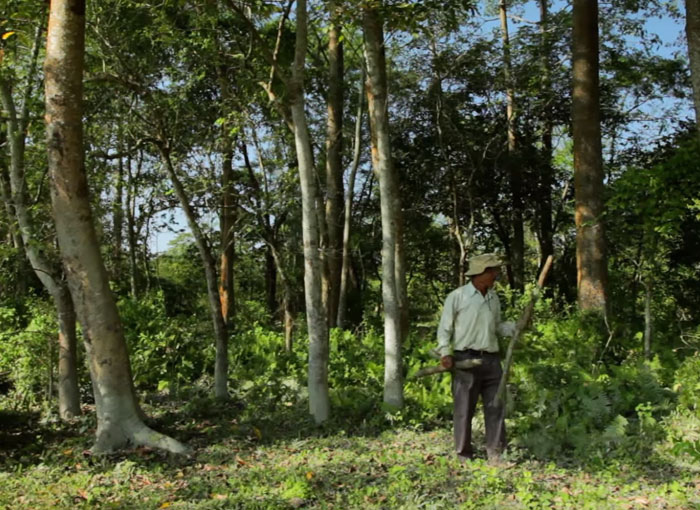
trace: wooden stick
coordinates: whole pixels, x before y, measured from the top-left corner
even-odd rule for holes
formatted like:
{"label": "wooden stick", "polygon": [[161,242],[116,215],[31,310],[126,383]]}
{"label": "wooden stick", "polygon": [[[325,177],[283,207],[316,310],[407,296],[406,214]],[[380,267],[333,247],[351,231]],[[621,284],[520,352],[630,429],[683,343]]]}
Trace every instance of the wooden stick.
{"label": "wooden stick", "polygon": [[448,369],[441,365],[426,367],[419,370],[414,374],[408,378],[409,380],[425,376],[446,372],[453,372],[456,370],[466,370],[482,364],[482,359],[466,359],[468,360],[456,361],[455,360],[453,368]]}
{"label": "wooden stick", "polygon": [[495,398],[491,403],[492,406],[503,405],[507,380],[512,362],[513,352],[515,345],[524,331],[527,327],[532,315],[536,301],[544,284],[545,280],[553,261],[551,254],[547,259],[541,272],[537,284],[537,289],[533,294],[530,301],[523,312],[516,324],[514,333],[510,341],[507,351],[503,366],[503,372]]}

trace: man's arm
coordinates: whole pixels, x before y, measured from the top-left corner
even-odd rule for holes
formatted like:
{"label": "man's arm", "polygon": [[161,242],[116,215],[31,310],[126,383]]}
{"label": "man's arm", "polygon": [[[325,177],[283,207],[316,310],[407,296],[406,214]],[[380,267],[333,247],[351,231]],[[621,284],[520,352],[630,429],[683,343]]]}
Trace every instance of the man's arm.
{"label": "man's arm", "polygon": [[453,352],[452,342],[454,331],[454,305],[455,293],[451,292],[447,297],[444,304],[441,319],[437,331],[437,335],[438,345],[437,350],[441,357],[452,356]]}

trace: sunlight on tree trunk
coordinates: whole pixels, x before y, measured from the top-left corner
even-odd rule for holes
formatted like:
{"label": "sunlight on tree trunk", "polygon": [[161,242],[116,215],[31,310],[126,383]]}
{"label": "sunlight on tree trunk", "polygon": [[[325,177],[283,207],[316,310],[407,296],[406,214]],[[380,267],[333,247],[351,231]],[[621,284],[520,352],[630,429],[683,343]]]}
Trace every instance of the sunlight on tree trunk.
{"label": "sunlight on tree trunk", "polygon": [[84,0],[55,0],[51,1],[45,64],[45,89],[48,162],[52,180],[51,194],[59,244],[69,286],[83,330],[95,395],[98,423],[95,451],[100,452],[121,448],[129,443],[147,445],[179,453],[187,451],[182,444],[149,428],[143,423],[133,390],[129,359],[121,323],[99,248],[91,214],[84,163],[82,119],[85,4]]}
{"label": "sunlight on tree trunk", "polygon": [[402,343],[404,327],[402,319],[402,293],[405,297],[405,290],[399,288],[406,283],[402,279],[403,262],[401,237],[401,215],[398,179],[391,157],[386,68],[383,28],[383,22],[375,8],[365,7],[363,14],[363,21],[367,70],[367,86],[368,108],[371,130],[372,164],[379,183],[382,232],[382,294],[384,309],[385,369],[384,384],[384,402],[398,408],[403,407]]}
{"label": "sunlight on tree trunk", "polygon": [[578,294],[579,306],[582,310],[606,313],[607,299],[607,264],[602,217],[604,210],[604,193],[601,139],[599,91],[598,38],[598,1],[575,0],[573,6],[573,83],[572,116],[574,150],[575,208],[575,220],[577,231],[577,245]]}

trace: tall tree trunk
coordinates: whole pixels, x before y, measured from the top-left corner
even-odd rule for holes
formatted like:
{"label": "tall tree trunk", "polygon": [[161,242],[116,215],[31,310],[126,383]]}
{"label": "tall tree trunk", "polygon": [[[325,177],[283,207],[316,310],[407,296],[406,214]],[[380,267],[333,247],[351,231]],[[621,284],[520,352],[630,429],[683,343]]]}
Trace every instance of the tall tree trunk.
{"label": "tall tree trunk", "polygon": [[113,226],[114,240],[112,257],[113,259],[113,278],[120,281],[122,270],[122,252],[123,232],[124,216],[123,212],[124,208],[123,204],[124,178],[124,171],[123,158],[120,156],[118,160],[117,173],[117,177],[115,185],[115,198],[113,206]]}
{"label": "tall tree trunk", "polygon": [[575,195],[575,222],[577,230],[577,267],[578,297],[579,307],[583,310],[606,312],[607,292],[607,262],[602,217],[604,210],[604,178],[602,162],[599,94],[598,39],[598,0],[573,0],[573,87],[572,110]]}
{"label": "tall tree trunk", "polygon": [[401,232],[400,219],[401,215],[398,179],[391,157],[385,49],[383,33],[383,22],[376,7],[365,7],[363,14],[363,24],[365,44],[365,56],[367,68],[367,81],[366,85],[371,133],[372,164],[379,183],[382,230],[382,293],[384,309],[385,365],[384,388],[384,402],[398,408],[403,407],[402,342],[403,331],[401,303],[401,281],[396,272],[401,270],[401,253],[397,254],[402,245],[399,239]]}
{"label": "tall tree trunk", "polygon": [[3,107],[7,113],[7,135],[10,151],[9,199],[24,253],[35,273],[52,297],[57,314],[59,353],[58,375],[59,381],[59,414],[62,419],[69,419],[81,414],[76,361],[75,320],[70,318],[74,314],[73,305],[66,287],[57,261],[49,261],[44,254],[51,251],[49,247],[42,246],[36,233],[35,221],[31,218],[25,171],[25,140],[29,117],[28,102],[34,89],[31,85],[35,78],[38,54],[42,35],[42,30],[38,29],[33,52],[32,63],[23,99],[18,112],[15,106],[10,85],[7,81],[0,79],[0,94]]}
{"label": "tall tree trunk", "polygon": [[322,296],[322,270],[319,255],[319,231],[317,203],[317,189],[312,152],[304,106],[304,77],[305,57],[307,49],[307,11],[306,0],[297,0],[296,9],[296,21],[297,25],[294,64],[291,78],[288,83],[288,92],[302,194],[302,226],[305,264],[304,279],[307,323],[310,338],[309,345],[308,382],[310,412],[318,424],[329,418],[330,406],[328,388],[328,330]]}
{"label": "tall tree trunk", "polygon": [[44,65],[48,161],[52,181],[51,194],[59,244],[70,290],[84,334],[96,402],[98,423],[95,451],[113,450],[130,442],[162,448],[174,452],[183,452],[187,449],[180,443],[149,428],[143,423],[133,389],[128,353],[120,319],[105,267],[100,252],[91,213],[84,164],[82,118],[85,0],[52,0],[50,7],[46,54]]}
{"label": "tall tree trunk", "polygon": [[[138,273],[137,252],[138,248],[137,237],[138,234],[136,224],[136,184],[131,167],[131,156],[127,157],[127,172],[128,180],[126,201],[127,205],[127,238],[129,254],[129,272],[130,294],[133,299],[137,298],[139,290],[138,285]],[[142,158],[139,154],[137,175],[140,175],[142,162]]]}
{"label": "tall tree trunk", "polygon": [[359,166],[362,141],[362,130],[363,104],[365,73],[364,75],[364,68],[359,82],[358,103],[355,126],[354,141],[353,158],[348,181],[348,188],[345,195],[342,252],[341,274],[336,323],[337,327],[344,328],[345,317],[347,302],[348,283],[350,267],[350,234],[352,215],[352,205],[356,175]]}
{"label": "tall tree trunk", "polygon": [[540,12],[540,26],[542,61],[542,101],[543,105],[541,114],[543,162],[540,171],[538,206],[539,227],[538,232],[538,238],[540,246],[540,270],[542,269],[549,255],[553,255],[554,250],[553,241],[553,224],[552,193],[554,182],[552,159],[553,150],[552,143],[553,130],[552,107],[553,96],[551,78],[551,45],[549,31],[548,0],[539,0]]}
{"label": "tall tree trunk", "polygon": [[215,371],[215,397],[221,399],[228,399],[229,395],[227,386],[228,374],[228,336],[227,327],[223,316],[216,271],[216,262],[208,242],[198,224],[195,213],[191,206],[186,193],[174,168],[167,143],[162,135],[158,147],[163,165],[173,185],[174,190],[196,242],[205,273],[208,297],[214,330],[216,346]]}
{"label": "tall tree trunk", "polygon": [[342,264],[343,220],[343,170],[342,161],[343,135],[342,131],[344,79],[343,58],[343,46],[341,40],[341,29],[338,22],[339,10],[336,0],[329,0],[331,23],[329,35],[328,55],[330,71],[327,110],[326,171],[326,221],[328,237],[327,255],[328,275],[327,317],[329,328],[335,327],[337,318]]}
{"label": "tall tree trunk", "polygon": [[519,290],[523,290],[524,280],[524,237],[522,191],[522,173],[519,162],[516,160],[517,144],[515,110],[515,94],[512,75],[512,71],[506,0],[500,0],[499,9],[503,46],[503,67],[506,90],[506,104],[508,149],[507,166],[509,171],[512,200],[512,224],[513,236],[510,253],[511,283],[513,287]]}
{"label": "tall tree trunk", "polygon": [[696,129],[700,139],[700,0],[685,0],[686,16],[686,23],[685,27],[688,49],[691,79],[693,90],[694,105],[696,116]]}
{"label": "tall tree trunk", "polygon": [[221,227],[221,244],[220,269],[219,292],[223,319],[226,326],[230,326],[234,311],[234,295],[233,262],[235,254],[236,197],[234,188],[233,155],[232,145],[227,135],[224,134],[228,147],[223,154],[222,184]]}

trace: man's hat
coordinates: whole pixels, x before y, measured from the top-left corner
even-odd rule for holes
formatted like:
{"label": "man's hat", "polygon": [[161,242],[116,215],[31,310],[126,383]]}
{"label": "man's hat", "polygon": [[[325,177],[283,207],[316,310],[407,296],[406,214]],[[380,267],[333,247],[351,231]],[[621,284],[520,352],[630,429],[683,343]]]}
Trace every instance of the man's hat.
{"label": "man's hat", "polygon": [[490,267],[499,267],[504,263],[495,253],[488,253],[469,258],[469,269],[466,273],[467,276],[472,276],[480,274]]}

